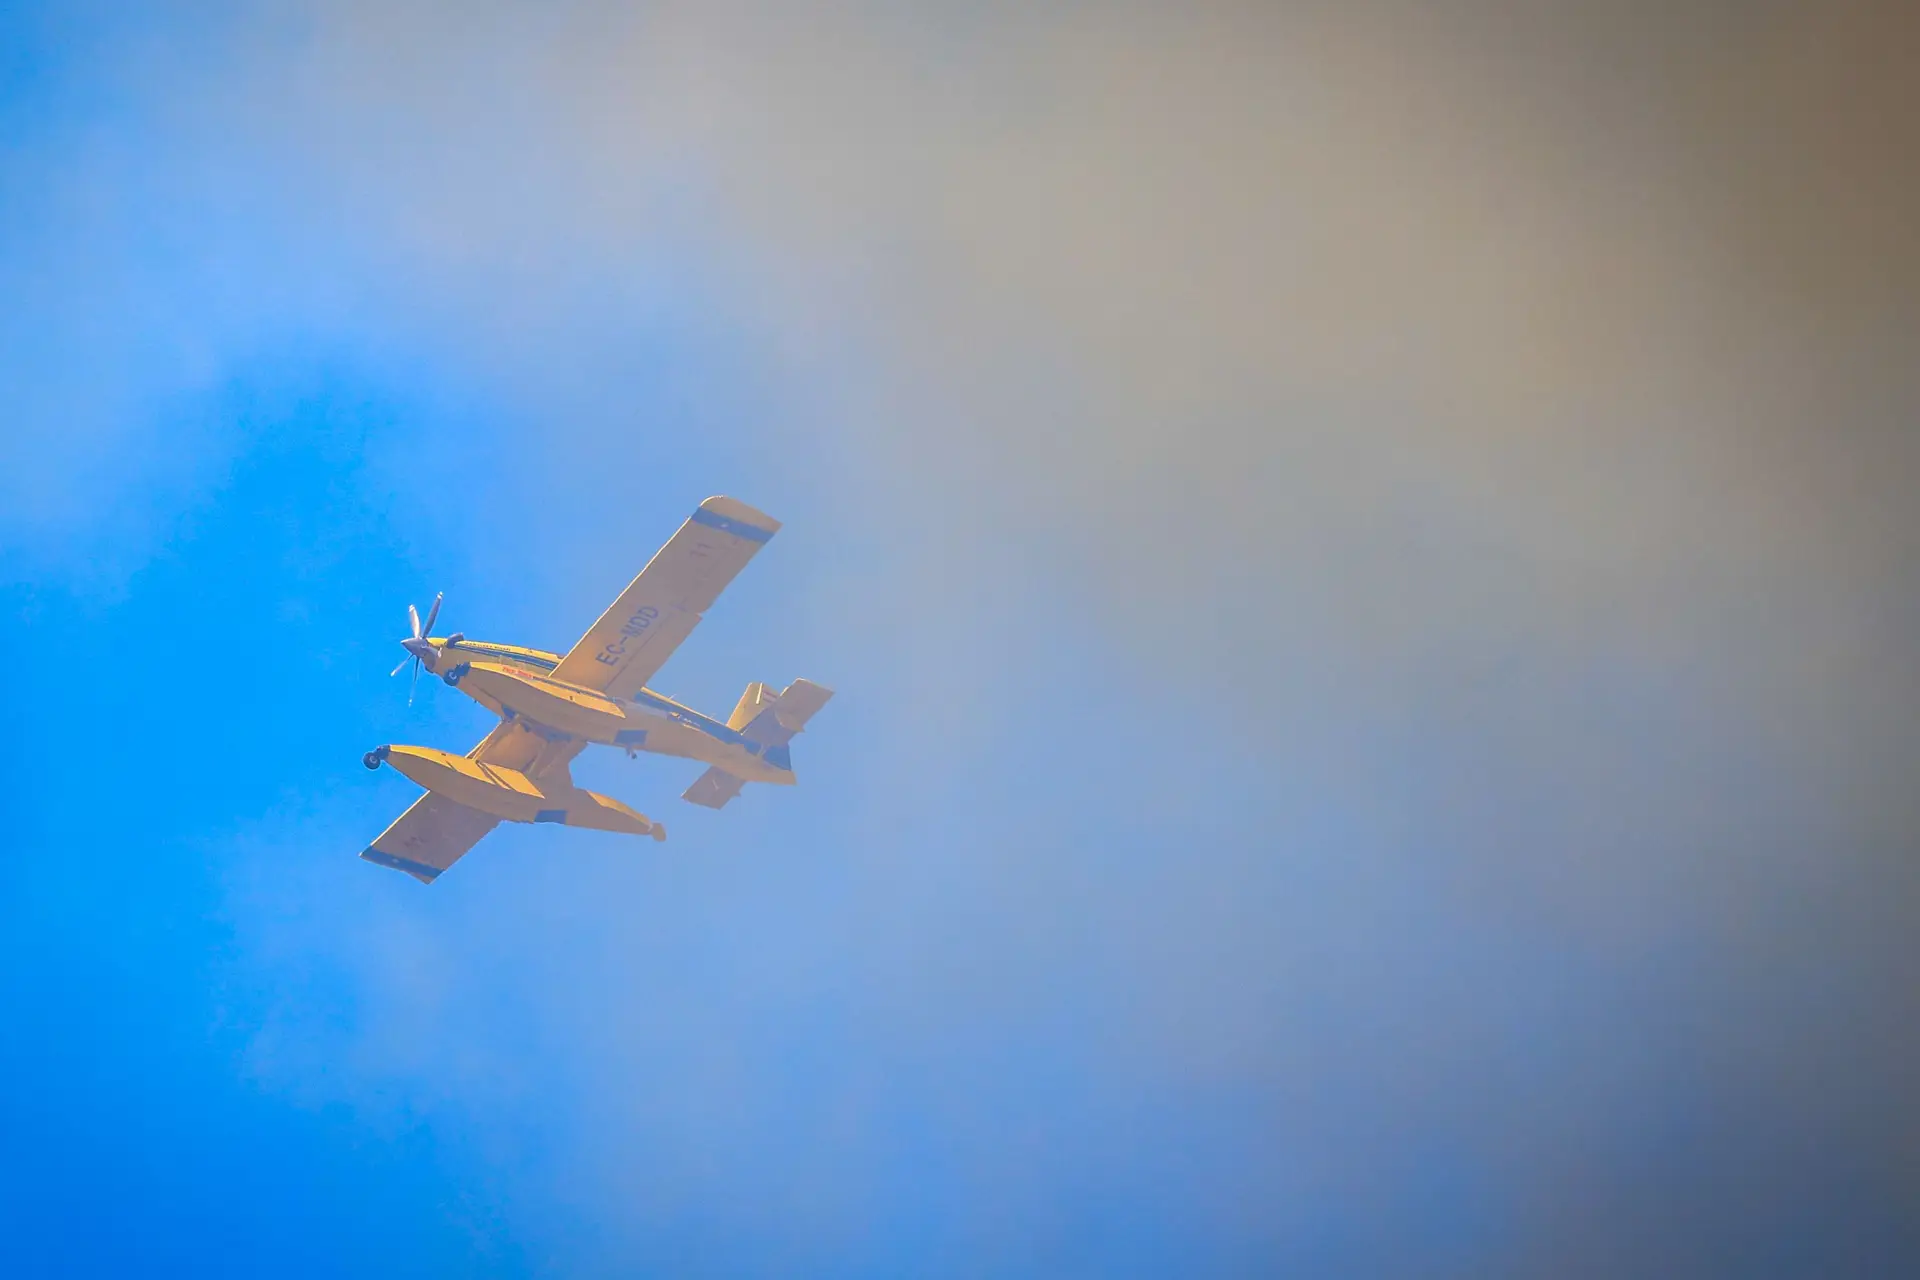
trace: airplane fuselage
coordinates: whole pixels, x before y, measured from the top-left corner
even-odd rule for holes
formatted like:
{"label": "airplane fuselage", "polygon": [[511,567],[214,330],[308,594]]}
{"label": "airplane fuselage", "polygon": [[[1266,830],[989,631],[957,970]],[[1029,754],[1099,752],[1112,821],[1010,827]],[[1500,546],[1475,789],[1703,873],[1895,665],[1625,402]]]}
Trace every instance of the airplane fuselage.
{"label": "airplane fuselage", "polygon": [[645,688],[624,699],[554,678],[561,657],[548,651],[470,640],[463,637],[426,639],[421,663],[448,683],[504,719],[524,724],[552,740],[571,738],[618,747],[631,754],[642,751],[697,760],[722,769],[746,781],[786,784],[795,782],[786,745],[765,746],[744,736],[738,729]]}

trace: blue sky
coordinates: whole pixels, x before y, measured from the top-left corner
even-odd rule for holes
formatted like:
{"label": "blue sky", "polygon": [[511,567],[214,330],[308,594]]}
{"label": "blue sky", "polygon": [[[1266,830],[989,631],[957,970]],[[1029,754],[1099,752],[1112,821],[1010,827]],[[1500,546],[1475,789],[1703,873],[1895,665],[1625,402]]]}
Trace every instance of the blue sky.
{"label": "blue sky", "polygon": [[[1886,42],[1863,20],[1627,28],[1478,7],[1410,52],[1403,15],[855,12],[345,5],[0,9],[0,635],[14,696],[0,891],[1,1269],[10,1274],[1874,1274],[1912,1252],[1915,906],[1913,558],[1909,254],[1887,239],[1914,197],[1877,162],[1900,111],[1831,109],[1833,80],[1872,85]],[[563,649],[704,496],[728,492],[787,522],[654,685],[721,714],[747,681],[812,677],[839,692],[795,749],[802,786],[695,811],[673,761],[589,757],[580,778],[668,822],[668,843],[506,827],[430,889],[353,857],[415,793],[357,758],[383,740],[464,748],[487,717],[438,683],[390,679],[408,604],[448,593],[441,630]]]}

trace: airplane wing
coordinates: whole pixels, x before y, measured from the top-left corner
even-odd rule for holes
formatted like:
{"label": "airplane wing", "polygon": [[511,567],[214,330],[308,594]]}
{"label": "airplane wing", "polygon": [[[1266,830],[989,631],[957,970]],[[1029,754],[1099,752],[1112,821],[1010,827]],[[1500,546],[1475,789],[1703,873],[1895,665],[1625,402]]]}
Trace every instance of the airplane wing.
{"label": "airplane wing", "polygon": [[639,692],[693,629],[724,588],[778,529],[781,523],[745,504],[727,497],[712,497],[705,500],[561,662],[553,676],[621,698]]}
{"label": "airplane wing", "polygon": [[457,803],[433,792],[428,792],[415,801],[387,830],[359,855],[362,859],[409,874],[423,883],[430,883],[470,849],[498,824],[499,819]]}
{"label": "airplane wing", "polygon": [[745,785],[742,779],[717,767],[710,767],[683,793],[682,798],[693,803],[715,809],[722,808],[732,799],[738,796]]}
{"label": "airplane wing", "polygon": [[518,722],[502,721],[467,755],[484,763],[517,770],[538,782],[559,772],[566,776],[565,785],[571,785],[569,764],[584,749],[585,743],[576,739],[551,740]]}
{"label": "airplane wing", "polygon": [[[497,826],[500,820],[430,791],[418,798],[389,828],[359,855],[362,859],[409,874],[424,883],[430,883]],[[502,722],[468,754],[487,763],[520,770],[537,779],[568,772],[570,763],[584,745],[576,741],[551,742],[522,726]]]}

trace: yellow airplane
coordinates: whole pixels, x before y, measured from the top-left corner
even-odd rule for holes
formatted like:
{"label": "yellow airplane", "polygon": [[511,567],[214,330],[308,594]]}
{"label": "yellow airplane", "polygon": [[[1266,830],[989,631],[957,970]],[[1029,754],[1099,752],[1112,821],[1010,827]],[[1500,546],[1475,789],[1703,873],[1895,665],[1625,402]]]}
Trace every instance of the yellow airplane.
{"label": "yellow airplane", "polygon": [[760,682],[750,683],[726,723],[718,721],[644,687],[735,576],[781,525],[745,503],[724,496],[706,499],[574,647],[564,655],[529,648],[468,640],[464,635],[430,636],[442,600],[437,596],[424,624],[410,604],[410,636],[401,642],[409,655],[392,674],[412,665],[436,674],[501,717],[501,722],[465,756],[426,747],[386,744],[367,752],[362,761],[372,771],[385,763],[428,790],[359,856],[431,883],[501,821],[545,822],[666,839],[664,827],[618,801],[574,786],[569,764],[590,743],[689,758],[710,766],[682,795],[688,801],[718,810],[749,782],[794,783],[788,744],[833,692],[803,679],[776,693]]}

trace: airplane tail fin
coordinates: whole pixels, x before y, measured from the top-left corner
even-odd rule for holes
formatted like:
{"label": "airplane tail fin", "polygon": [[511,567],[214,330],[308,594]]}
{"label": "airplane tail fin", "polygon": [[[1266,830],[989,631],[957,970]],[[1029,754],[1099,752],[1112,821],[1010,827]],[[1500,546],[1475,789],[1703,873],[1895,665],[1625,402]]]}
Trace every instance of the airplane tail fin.
{"label": "airplane tail fin", "polygon": [[[787,745],[831,697],[833,691],[805,679],[796,679],[784,690],[774,693],[762,681],[749,684],[730,717],[727,725],[760,748],[765,759],[787,768]],[[683,799],[718,810],[739,793],[745,781],[715,766],[708,769],[683,794]]]}

